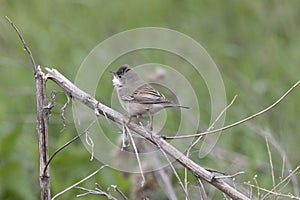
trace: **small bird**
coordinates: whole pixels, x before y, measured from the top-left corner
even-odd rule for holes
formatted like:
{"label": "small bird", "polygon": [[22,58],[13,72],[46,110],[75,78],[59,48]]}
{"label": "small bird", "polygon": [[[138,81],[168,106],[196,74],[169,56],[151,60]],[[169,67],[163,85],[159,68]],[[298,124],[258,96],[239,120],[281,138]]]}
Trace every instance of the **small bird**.
{"label": "small bird", "polygon": [[110,71],[113,75],[113,81],[112,79],[113,84],[116,89],[118,96],[120,102],[123,108],[130,114],[129,123],[131,119],[133,117],[138,117],[145,118],[150,117],[150,130],[152,130],[153,115],[162,109],[169,107],[179,107],[188,109],[189,107],[177,104],[173,104],[170,100],[167,99],[161,94],[146,82],[142,79],[139,76],[128,64],[124,64],[115,72]]}

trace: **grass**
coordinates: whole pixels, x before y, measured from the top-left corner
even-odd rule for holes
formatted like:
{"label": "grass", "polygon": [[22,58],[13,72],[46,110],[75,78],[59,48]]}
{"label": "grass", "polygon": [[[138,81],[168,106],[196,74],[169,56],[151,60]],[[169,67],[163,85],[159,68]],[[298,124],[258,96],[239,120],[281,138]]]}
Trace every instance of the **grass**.
{"label": "grass", "polygon": [[[132,28],[153,26],[170,28],[188,35],[204,46],[219,68],[226,88],[227,102],[237,94],[237,100],[227,113],[226,124],[233,122],[250,115],[268,106],[278,98],[293,84],[299,80],[299,22],[300,3],[296,0],[282,1],[247,2],[235,0],[221,2],[203,1],[149,1],[145,2],[125,1],[102,2],[94,0],[84,1],[30,1],[2,0],[0,11],[0,86],[0,131],[0,156],[0,199],[38,199],[38,164],[35,108],[35,95],[34,82],[30,62],[13,30],[5,20],[5,15],[9,16],[19,28],[31,49],[38,64],[42,66],[55,67],[67,77],[74,80],[80,65],[89,52],[99,43],[112,35]],[[253,127],[268,131],[286,153],[292,169],[299,165],[299,158],[298,154],[300,137],[298,133],[300,126],[298,118],[300,111],[299,102],[300,90],[296,89],[276,108],[248,124],[231,129],[222,134],[214,150],[206,157],[200,160],[193,154],[195,160],[205,166],[227,172],[245,171],[246,173],[235,180],[240,183],[250,180],[257,174],[262,187],[271,188],[272,182],[268,154],[264,137],[261,137]],[[55,194],[98,168],[100,164],[97,160],[90,162],[88,153],[81,143],[77,142],[55,158],[51,170],[52,192]],[[58,111],[65,101],[65,96],[59,93],[50,122],[50,150],[53,151],[76,134],[70,108],[67,112],[67,130],[61,134],[61,125]],[[186,62],[160,52],[146,51],[141,53],[125,55],[111,64],[111,69],[115,70],[120,63],[127,62],[134,65],[146,62],[154,62],[173,65],[180,63],[183,69],[189,69]],[[105,188],[113,183],[129,195],[131,180],[125,178],[116,170],[105,170],[82,186],[93,188],[96,181]],[[210,100],[208,91],[202,79],[193,83],[199,102],[201,120],[200,124],[203,129],[209,126],[210,117]],[[102,78],[98,87],[99,98],[109,105],[112,88],[109,75]],[[275,179],[279,180],[282,167],[282,158],[270,141],[270,147],[274,164]],[[79,192],[74,190],[64,195],[65,200],[73,198]],[[186,70],[187,77],[192,80],[195,72]],[[288,184],[284,192],[293,192],[292,185]],[[60,89],[50,82],[49,89]],[[285,176],[291,169],[285,168]],[[114,127],[112,134],[118,135]]]}

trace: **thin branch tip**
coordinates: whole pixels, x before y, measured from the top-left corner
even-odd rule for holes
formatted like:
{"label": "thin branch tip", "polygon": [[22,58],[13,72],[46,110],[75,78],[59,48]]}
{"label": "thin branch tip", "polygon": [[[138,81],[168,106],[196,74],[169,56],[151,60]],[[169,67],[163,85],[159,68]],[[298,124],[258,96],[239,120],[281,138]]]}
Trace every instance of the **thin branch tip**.
{"label": "thin branch tip", "polygon": [[13,22],[8,16],[5,16],[6,19],[10,24],[13,28],[17,34],[19,38],[20,39],[23,46],[23,48],[27,53],[28,54],[35,73],[37,68],[35,61],[30,49],[26,43],[21,33],[17,27]]}
{"label": "thin branch tip", "polygon": [[[223,127],[216,129],[206,131],[195,134],[188,135],[170,136],[164,136],[164,138],[165,140],[170,139],[183,139],[202,136],[208,135],[222,131],[229,129],[235,126],[239,125],[255,118],[267,112],[275,107],[281,102],[300,84],[300,80],[293,85],[278,99],[272,104],[266,108],[260,111],[241,120]],[[235,96],[232,102],[232,104],[235,99]]]}

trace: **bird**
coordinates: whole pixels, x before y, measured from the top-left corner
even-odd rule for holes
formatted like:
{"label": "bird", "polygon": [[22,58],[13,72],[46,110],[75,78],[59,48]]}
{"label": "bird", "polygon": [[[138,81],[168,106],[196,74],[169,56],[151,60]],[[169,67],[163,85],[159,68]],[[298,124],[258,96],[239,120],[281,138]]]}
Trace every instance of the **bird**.
{"label": "bird", "polygon": [[150,130],[152,130],[153,120],[153,115],[159,111],[165,108],[172,107],[178,107],[182,108],[189,109],[189,107],[178,104],[174,104],[145,81],[127,64],[123,64],[116,72],[110,71],[113,76],[112,82],[117,92],[118,98],[121,105],[130,115],[128,124],[132,117],[141,118],[145,118],[150,117]]}

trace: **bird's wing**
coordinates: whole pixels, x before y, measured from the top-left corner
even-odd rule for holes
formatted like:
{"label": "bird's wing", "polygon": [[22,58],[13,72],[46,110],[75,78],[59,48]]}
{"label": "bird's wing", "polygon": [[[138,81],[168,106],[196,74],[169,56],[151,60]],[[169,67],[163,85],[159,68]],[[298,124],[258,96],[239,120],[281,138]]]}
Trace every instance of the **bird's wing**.
{"label": "bird's wing", "polygon": [[165,103],[169,103],[171,102],[167,99],[161,94],[156,90],[149,85],[147,84],[141,86],[131,94],[129,95],[122,96],[122,99],[125,101],[129,101],[137,103],[146,104],[158,104]]}

